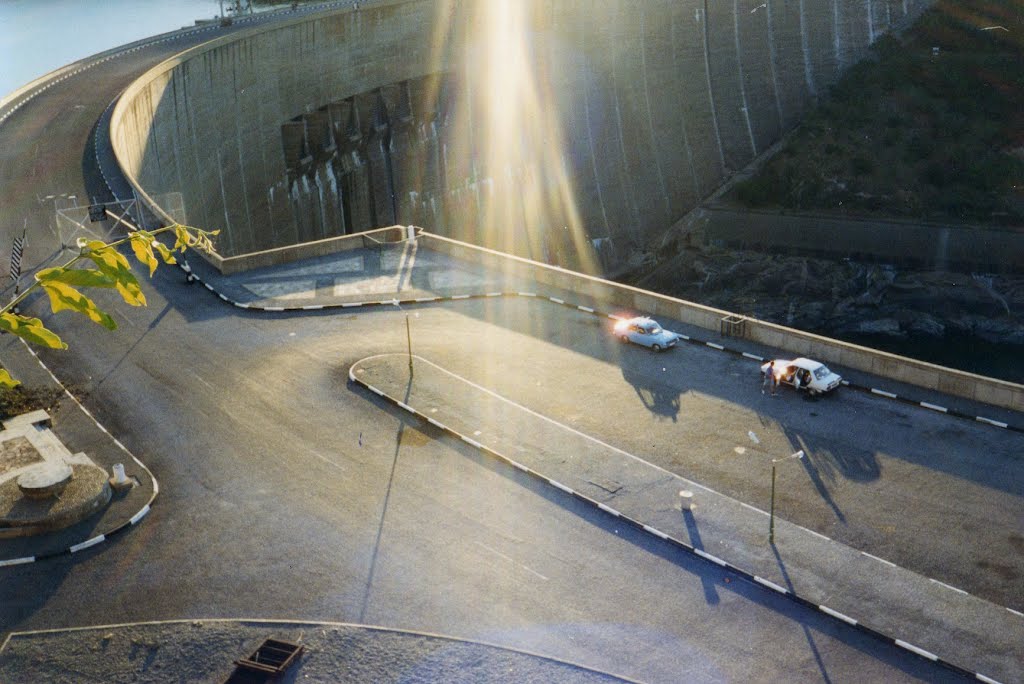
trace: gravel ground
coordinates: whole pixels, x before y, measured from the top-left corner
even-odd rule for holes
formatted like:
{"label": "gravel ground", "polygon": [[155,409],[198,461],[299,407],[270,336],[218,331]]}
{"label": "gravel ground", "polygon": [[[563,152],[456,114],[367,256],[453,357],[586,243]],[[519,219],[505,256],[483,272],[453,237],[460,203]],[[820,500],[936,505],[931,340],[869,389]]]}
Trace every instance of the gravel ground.
{"label": "gravel ground", "polygon": [[53,684],[99,682],[223,682],[233,673],[233,660],[252,654],[265,638],[271,637],[302,644],[306,649],[297,664],[275,682],[400,682],[412,684],[420,682],[501,682],[590,684],[629,681],[548,658],[487,645],[429,635],[348,625],[305,623],[213,621],[182,621],[177,622],[89,628],[78,630],[16,634],[0,649],[0,681],[13,684],[45,681]]}

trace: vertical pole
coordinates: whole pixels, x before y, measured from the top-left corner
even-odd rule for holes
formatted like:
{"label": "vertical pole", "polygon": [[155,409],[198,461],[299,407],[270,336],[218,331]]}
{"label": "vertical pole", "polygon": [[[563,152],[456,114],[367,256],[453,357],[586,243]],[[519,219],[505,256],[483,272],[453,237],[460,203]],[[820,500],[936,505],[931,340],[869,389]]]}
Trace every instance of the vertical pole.
{"label": "vertical pole", "polygon": [[408,361],[410,374],[410,378],[413,374],[413,363],[411,351],[411,336],[409,316],[407,312],[406,317],[407,336],[408,354]]}
{"label": "vertical pole", "polygon": [[773,462],[772,469],[771,494],[770,515],[769,542],[770,544],[774,544],[774,533],[775,529],[774,520],[775,495],[776,475],[776,466]]}

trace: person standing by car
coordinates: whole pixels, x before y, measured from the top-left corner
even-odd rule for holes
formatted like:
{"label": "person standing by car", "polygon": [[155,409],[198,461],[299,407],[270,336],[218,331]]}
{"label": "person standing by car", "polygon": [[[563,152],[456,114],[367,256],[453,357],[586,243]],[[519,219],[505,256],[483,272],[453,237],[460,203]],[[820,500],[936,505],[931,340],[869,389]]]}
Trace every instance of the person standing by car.
{"label": "person standing by car", "polygon": [[776,383],[774,371],[774,360],[772,360],[764,371],[763,374],[762,390],[761,391],[763,395],[765,392],[765,388],[768,387],[773,395],[775,394]]}

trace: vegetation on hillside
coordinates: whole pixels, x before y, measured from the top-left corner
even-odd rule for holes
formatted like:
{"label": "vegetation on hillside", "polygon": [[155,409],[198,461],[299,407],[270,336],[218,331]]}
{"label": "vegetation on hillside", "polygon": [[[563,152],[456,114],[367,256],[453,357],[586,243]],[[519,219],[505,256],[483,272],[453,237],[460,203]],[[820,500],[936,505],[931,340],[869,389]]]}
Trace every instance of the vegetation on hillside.
{"label": "vegetation on hillside", "polygon": [[873,46],[873,57],[853,67],[799,127],[782,151],[765,163],[758,175],[735,186],[731,198],[747,206],[799,210],[822,210],[925,219],[1019,225],[1024,219],[1024,8],[1018,0],[941,0],[904,35],[886,35]]}

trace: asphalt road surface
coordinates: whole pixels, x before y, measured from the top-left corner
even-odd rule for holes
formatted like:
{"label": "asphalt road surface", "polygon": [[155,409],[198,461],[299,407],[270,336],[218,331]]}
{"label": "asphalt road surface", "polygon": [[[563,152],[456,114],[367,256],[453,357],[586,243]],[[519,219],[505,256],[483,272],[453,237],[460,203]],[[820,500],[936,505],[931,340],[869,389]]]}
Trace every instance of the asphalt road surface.
{"label": "asphalt road surface", "polygon": [[[404,313],[386,310],[295,315],[257,314],[234,309],[163,268],[145,288],[150,307],[134,310],[101,293],[96,300],[122,323],[115,334],[65,314],[52,318],[38,299],[29,309],[57,328],[72,349],[43,356],[109,429],[149,466],[161,483],[161,494],[146,522],[111,544],[46,563],[2,569],[0,631],[175,618],[252,617],[337,620],[430,631],[520,647],[646,681],[866,681],[943,680],[951,673],[673,549],[487,459],[346,384],[348,366],[367,355],[405,349]],[[756,429],[767,449],[807,441],[815,470],[785,475],[779,506],[789,519],[849,541],[891,534],[893,552],[918,537],[922,564],[934,561],[927,515],[907,516],[888,497],[928,498],[956,479],[982,507],[976,519],[997,519],[970,532],[998,536],[1020,519],[1021,480],[1010,451],[978,428],[852,395],[811,403],[789,396],[763,406],[755,367],[686,347],[660,356],[618,345],[593,319],[536,303],[512,300],[424,307],[413,321],[416,352],[540,411],[640,455],[677,454],[683,474],[763,507],[764,480],[743,475],[745,456],[735,451],[748,429]],[[65,193],[87,197],[102,190],[90,161],[89,131],[104,109],[132,77],[189,42],[185,39],[107,62],[46,91],[0,127],[3,241],[22,230],[20,217],[41,212],[38,196]],[[59,245],[44,233],[30,236],[29,266],[54,257]],[[989,472],[957,460],[941,445],[974,443],[984,448],[962,447],[967,458],[997,458]],[[997,595],[999,581],[968,589]],[[868,498],[854,490],[878,487]]]}

